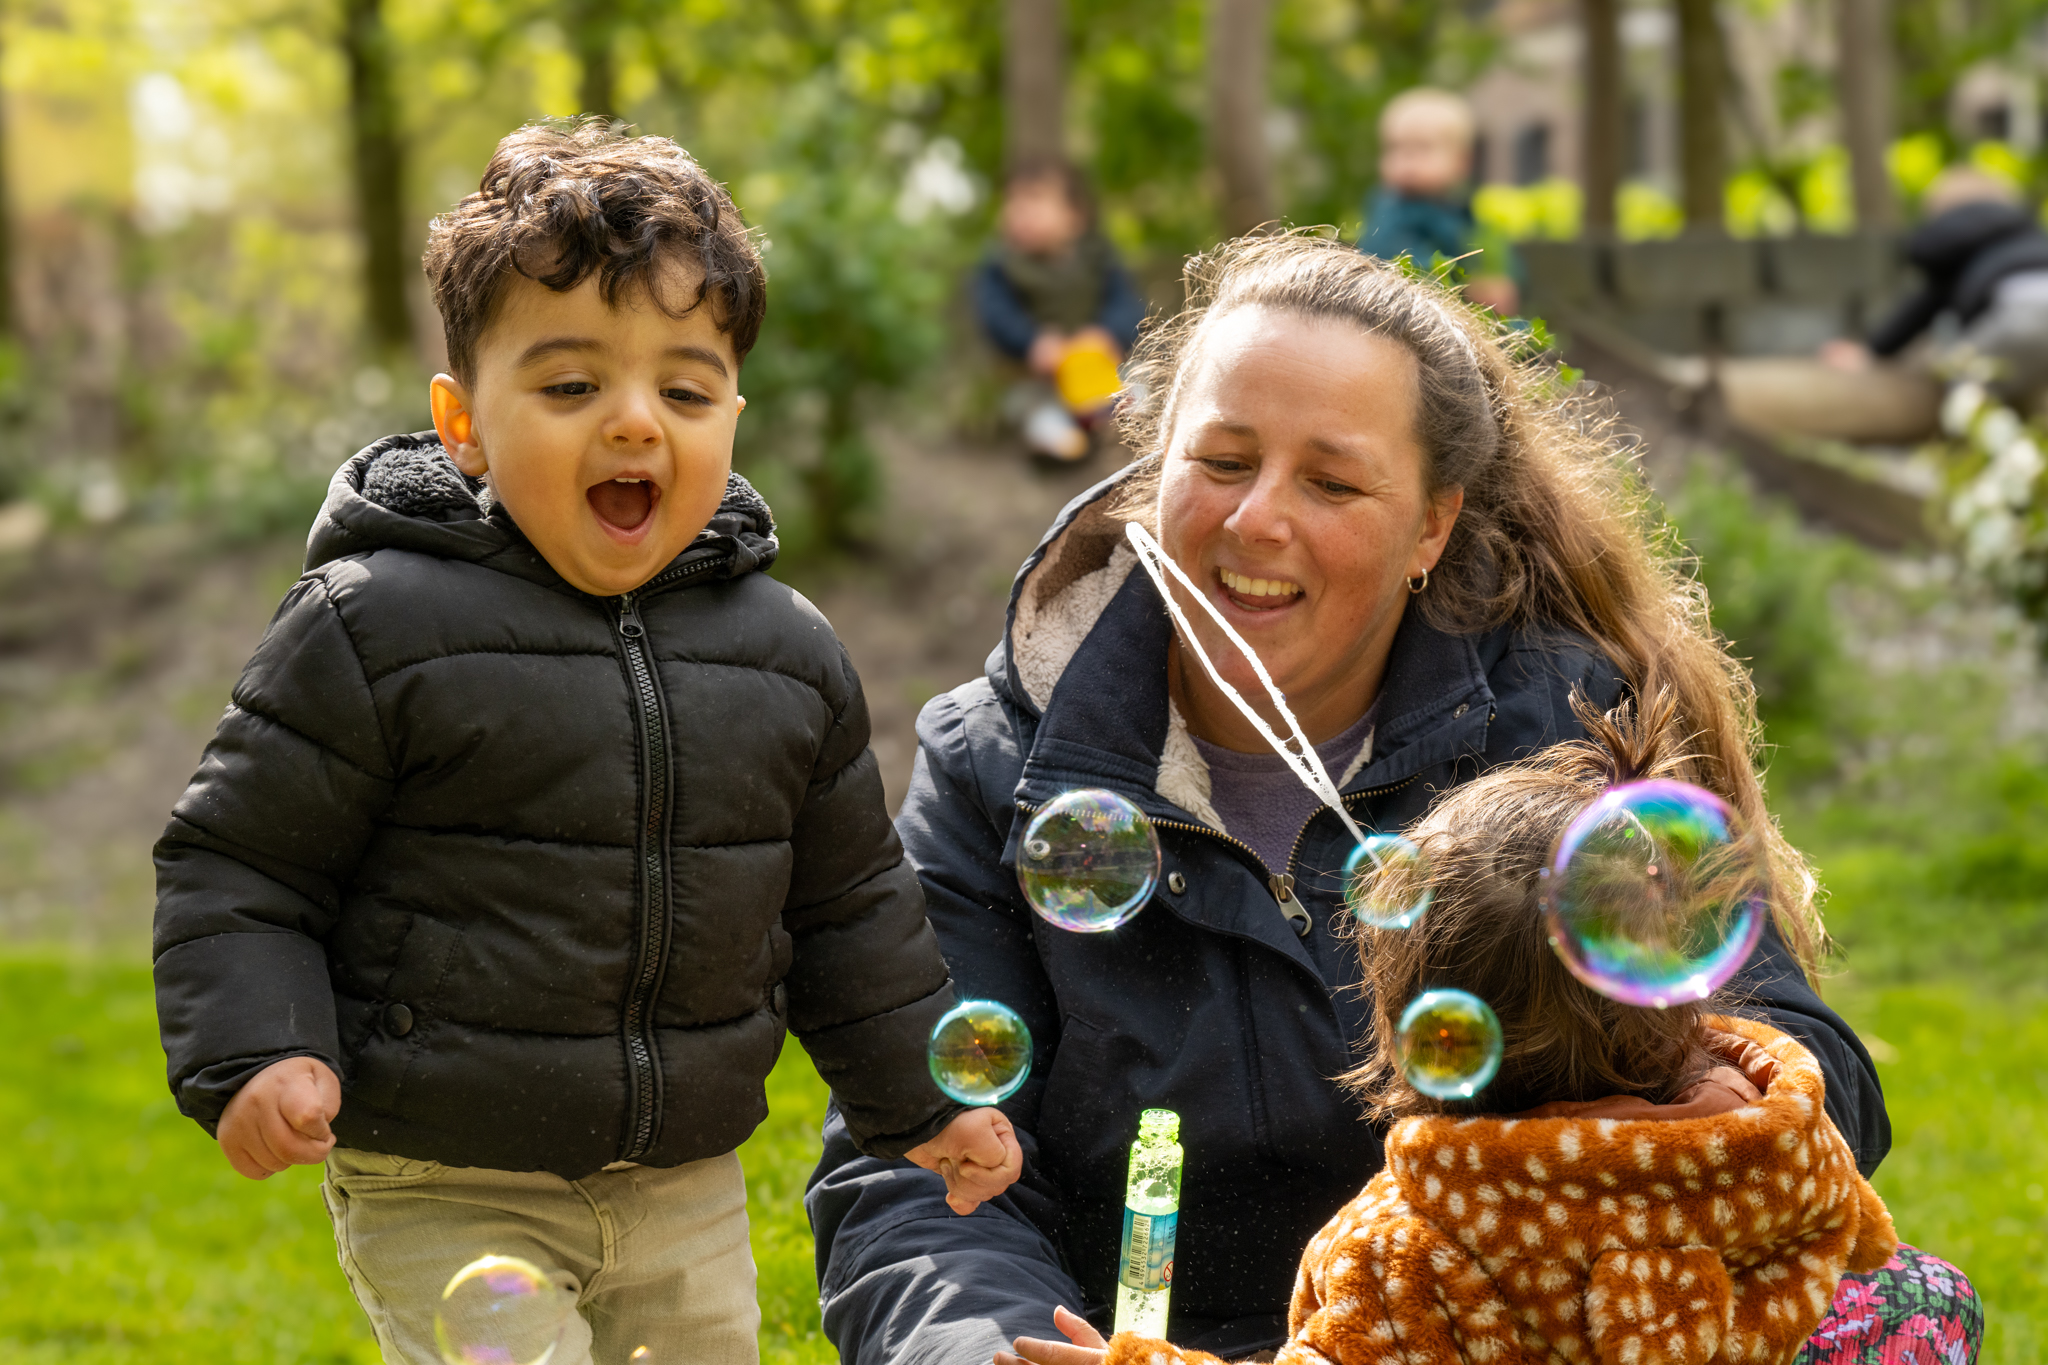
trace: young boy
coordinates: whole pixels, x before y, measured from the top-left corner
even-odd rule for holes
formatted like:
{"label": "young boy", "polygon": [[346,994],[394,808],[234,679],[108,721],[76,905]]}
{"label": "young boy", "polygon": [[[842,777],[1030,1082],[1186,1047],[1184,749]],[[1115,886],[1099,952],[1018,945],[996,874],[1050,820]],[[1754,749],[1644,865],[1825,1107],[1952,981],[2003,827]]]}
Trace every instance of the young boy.
{"label": "young boy", "polygon": [[1518,311],[1519,288],[1513,274],[1518,268],[1507,242],[1490,240],[1473,217],[1469,187],[1473,166],[1476,126],[1470,106],[1457,93],[1420,86],[1403,92],[1384,106],[1380,121],[1379,183],[1365,207],[1365,230],[1359,242],[1360,251],[1391,261],[1407,254],[1421,269],[1431,269],[1438,259],[1462,262],[1457,268],[1466,296],[1506,317]]}
{"label": "young boy", "polygon": [[306,573],[287,595],[158,847],[155,975],[172,1091],[246,1177],[322,1160],[341,1260],[388,1362],[429,1365],[436,1303],[452,1272],[486,1252],[524,1257],[569,1284],[577,1298],[555,1365],[622,1361],[640,1345],[664,1361],[754,1362],[757,1313],[737,1146],[765,1115],[764,1079],[794,1028],[865,1148],[941,1171],[962,1214],[1015,1179],[1020,1156],[1000,1113],[949,1104],[928,1078],[925,1041],[954,994],[884,806],[859,684],[824,618],[762,571],[777,552],[769,509],[730,469],[740,367],[760,329],[766,281],[756,247],[725,192],[675,144],[586,122],[507,136],[472,194],[432,225],[425,263],[446,330],[451,371],[431,381],[435,432],[384,438],[341,468],[310,538]]}
{"label": "young boy", "polygon": [[1087,430],[1104,413],[1118,386],[1116,369],[1133,344],[1146,307],[1110,243],[1095,229],[1091,199],[1078,170],[1063,162],[1027,162],[1013,169],[1005,181],[999,239],[976,273],[976,309],[990,341],[1009,358],[1025,365],[1034,377],[1016,389],[1005,404],[1034,454],[1056,461],[1079,460],[1091,449]]}

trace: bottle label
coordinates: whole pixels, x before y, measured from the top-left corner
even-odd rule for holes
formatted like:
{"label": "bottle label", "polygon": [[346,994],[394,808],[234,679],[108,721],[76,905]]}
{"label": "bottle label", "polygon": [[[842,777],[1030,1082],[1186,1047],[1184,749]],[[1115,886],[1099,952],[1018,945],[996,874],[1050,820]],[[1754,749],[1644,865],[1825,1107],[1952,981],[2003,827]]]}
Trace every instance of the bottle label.
{"label": "bottle label", "polygon": [[1152,1214],[1140,1213],[1126,1207],[1123,1230],[1120,1281],[1127,1287],[1144,1293],[1171,1287],[1178,1213]]}

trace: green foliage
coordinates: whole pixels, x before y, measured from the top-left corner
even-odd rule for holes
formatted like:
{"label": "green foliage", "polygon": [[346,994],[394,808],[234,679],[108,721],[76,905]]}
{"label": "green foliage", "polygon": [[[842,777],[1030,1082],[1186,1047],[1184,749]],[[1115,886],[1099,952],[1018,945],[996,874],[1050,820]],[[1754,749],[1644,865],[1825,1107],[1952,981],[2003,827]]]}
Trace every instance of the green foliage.
{"label": "green foliage", "polygon": [[905,199],[906,164],[931,149],[916,126],[855,102],[830,76],[815,76],[786,95],[770,166],[743,183],[768,249],[771,305],[759,348],[747,363],[744,381],[750,404],[741,459],[755,464],[775,457],[787,462],[804,494],[811,525],[793,527],[791,537],[800,546],[808,534],[833,546],[851,543],[878,502],[880,474],[864,430],[865,399],[900,388],[932,363],[943,343],[943,303],[963,262],[958,238],[936,212],[919,219]]}
{"label": "green foliage", "polygon": [[1872,573],[1867,556],[1846,540],[1810,533],[1786,505],[1760,501],[1736,479],[1703,470],[1695,472],[1669,500],[1667,509],[1708,593],[1714,627],[1728,640],[1731,652],[1746,663],[1756,684],[1759,711],[1773,748],[1773,770],[1795,781],[1828,775],[1840,760],[1841,746],[1865,733],[1864,688],[1844,649],[1838,593]]}

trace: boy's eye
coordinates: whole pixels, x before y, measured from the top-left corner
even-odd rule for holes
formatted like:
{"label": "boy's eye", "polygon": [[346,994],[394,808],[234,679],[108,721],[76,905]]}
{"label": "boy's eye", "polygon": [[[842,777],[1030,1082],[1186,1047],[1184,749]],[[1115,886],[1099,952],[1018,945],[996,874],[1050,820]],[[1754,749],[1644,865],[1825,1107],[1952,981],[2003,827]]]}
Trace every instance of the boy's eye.
{"label": "boy's eye", "polygon": [[689,404],[708,404],[711,400],[704,395],[695,391],[677,388],[662,389],[663,396],[669,400]]}
{"label": "boy's eye", "polygon": [[586,381],[568,381],[558,384],[547,386],[543,389],[544,393],[557,396],[584,396],[596,391],[596,386]]}

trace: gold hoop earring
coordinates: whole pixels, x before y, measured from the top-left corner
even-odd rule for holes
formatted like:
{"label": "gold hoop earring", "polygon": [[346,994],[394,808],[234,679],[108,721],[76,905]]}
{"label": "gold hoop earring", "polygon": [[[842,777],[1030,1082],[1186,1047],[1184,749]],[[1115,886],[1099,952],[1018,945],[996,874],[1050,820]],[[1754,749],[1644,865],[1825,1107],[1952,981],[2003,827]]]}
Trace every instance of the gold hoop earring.
{"label": "gold hoop earring", "polygon": [[1406,580],[1407,588],[1411,595],[1419,594],[1427,588],[1429,580],[1429,572],[1426,568],[1419,578],[1410,577]]}

